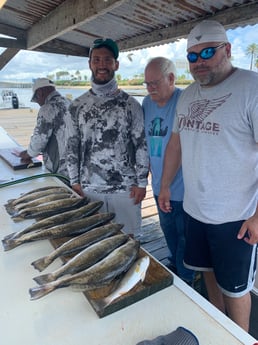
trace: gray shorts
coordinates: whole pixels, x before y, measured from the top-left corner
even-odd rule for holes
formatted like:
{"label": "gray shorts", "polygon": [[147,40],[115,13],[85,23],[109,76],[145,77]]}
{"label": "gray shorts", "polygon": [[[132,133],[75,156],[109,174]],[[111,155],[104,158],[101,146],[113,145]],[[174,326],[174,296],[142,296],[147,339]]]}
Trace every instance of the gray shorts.
{"label": "gray shorts", "polygon": [[184,261],[186,267],[199,271],[214,271],[217,282],[220,288],[225,295],[232,297],[240,297],[252,290],[255,280],[257,246],[248,244],[243,240],[237,239],[237,235],[242,225],[243,221],[230,222],[217,225],[203,223],[187,215],[186,228],[186,241]]}
{"label": "gray shorts", "polygon": [[103,207],[98,211],[103,212],[114,212],[116,215],[113,222],[125,225],[122,230],[126,233],[131,234],[138,235],[141,230],[141,203],[134,205],[134,199],[130,197],[130,191],[123,192],[109,193],[100,193],[92,192],[88,190],[84,190],[85,195],[89,197],[93,201],[99,200],[104,202]]}

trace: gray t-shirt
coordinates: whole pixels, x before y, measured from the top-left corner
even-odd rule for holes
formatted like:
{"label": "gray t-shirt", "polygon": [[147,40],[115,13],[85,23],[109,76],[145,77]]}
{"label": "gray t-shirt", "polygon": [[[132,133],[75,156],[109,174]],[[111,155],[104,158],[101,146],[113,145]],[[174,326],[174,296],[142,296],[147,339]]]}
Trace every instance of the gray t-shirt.
{"label": "gray t-shirt", "polygon": [[240,69],[236,69],[232,75],[218,85],[208,88],[201,88],[198,83],[191,84],[182,94],[179,100],[177,110],[177,120],[174,125],[173,131],[179,133],[182,149],[182,159],[183,175],[185,186],[184,209],[193,217],[205,223],[217,224],[246,219],[253,215],[257,207],[258,185],[258,74],[253,72]]}

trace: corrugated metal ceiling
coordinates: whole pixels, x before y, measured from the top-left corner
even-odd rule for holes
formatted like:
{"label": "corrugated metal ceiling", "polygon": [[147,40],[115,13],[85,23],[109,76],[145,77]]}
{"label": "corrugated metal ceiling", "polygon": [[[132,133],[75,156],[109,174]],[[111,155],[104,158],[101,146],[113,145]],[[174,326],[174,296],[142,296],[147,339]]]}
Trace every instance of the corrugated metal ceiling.
{"label": "corrugated metal ceiling", "polygon": [[0,12],[0,33],[16,37],[17,41],[0,39],[0,46],[19,49],[27,49],[77,55],[87,55],[89,47],[94,39],[100,37],[110,37],[117,41],[122,51],[156,45],[174,41],[179,38],[185,37],[191,28],[196,22],[205,18],[215,18],[228,28],[250,24],[256,24],[258,20],[258,1],[208,0],[185,0],[181,1],[169,0],[81,0],[8,0]]}

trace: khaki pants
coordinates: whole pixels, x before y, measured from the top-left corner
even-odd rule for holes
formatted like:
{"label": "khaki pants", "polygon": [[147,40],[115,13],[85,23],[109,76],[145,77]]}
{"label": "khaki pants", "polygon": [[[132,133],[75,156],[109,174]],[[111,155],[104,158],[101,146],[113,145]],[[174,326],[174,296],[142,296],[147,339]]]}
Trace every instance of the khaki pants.
{"label": "khaki pants", "polygon": [[98,193],[90,191],[85,189],[84,191],[85,195],[91,199],[91,201],[95,201],[99,200],[105,202],[99,212],[114,212],[116,215],[112,222],[125,225],[122,230],[126,233],[129,234],[134,234],[135,236],[139,234],[141,230],[141,204],[134,205],[132,197],[131,199],[129,190],[125,192],[109,193]]}

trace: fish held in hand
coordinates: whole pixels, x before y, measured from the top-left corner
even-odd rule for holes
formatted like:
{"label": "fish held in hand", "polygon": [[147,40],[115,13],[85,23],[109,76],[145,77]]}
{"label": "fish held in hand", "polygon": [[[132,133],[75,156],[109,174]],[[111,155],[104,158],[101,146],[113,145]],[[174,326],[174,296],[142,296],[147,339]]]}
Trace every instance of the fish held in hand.
{"label": "fish held in hand", "polygon": [[77,220],[63,224],[58,225],[53,227],[35,231],[27,233],[23,235],[18,238],[13,238],[2,240],[2,243],[5,251],[12,249],[24,243],[40,240],[58,238],[69,236],[71,236],[75,234],[79,234],[90,230],[95,227],[105,224],[110,221],[115,217],[115,213],[101,213]]}
{"label": "fish held in hand", "polygon": [[116,248],[123,244],[128,240],[129,236],[125,234],[118,234],[102,240],[86,248],[69,260],[63,265],[61,267],[50,273],[38,276],[33,278],[38,284],[42,285],[50,282],[55,280],[60,277],[69,274],[74,274],[81,271],[86,269],[99,261],[104,258]]}
{"label": "fish held in hand", "polygon": [[108,296],[103,299],[100,303],[100,308],[103,308],[102,309],[112,303],[113,301],[129,292],[132,289],[140,282],[143,282],[146,276],[147,271],[150,263],[150,259],[148,255],[138,259],[133,265],[126,273],[115,290]]}
{"label": "fish held in hand", "polygon": [[109,283],[124,272],[126,272],[132,265],[138,256],[140,244],[136,240],[129,239],[125,244],[112,251],[108,256],[89,268],[83,271],[70,276],[64,276],[52,282],[29,289],[30,299],[35,300],[41,298],[59,288],[71,287],[79,291],[83,291],[90,290],[102,287]]}
{"label": "fish held in hand", "polygon": [[123,225],[115,223],[111,223],[98,227],[94,228],[87,232],[73,238],[65,242],[48,255],[32,262],[31,264],[36,270],[43,271],[47,267],[57,258],[63,255],[67,255],[87,247],[105,238],[109,237],[118,233],[122,229]]}

